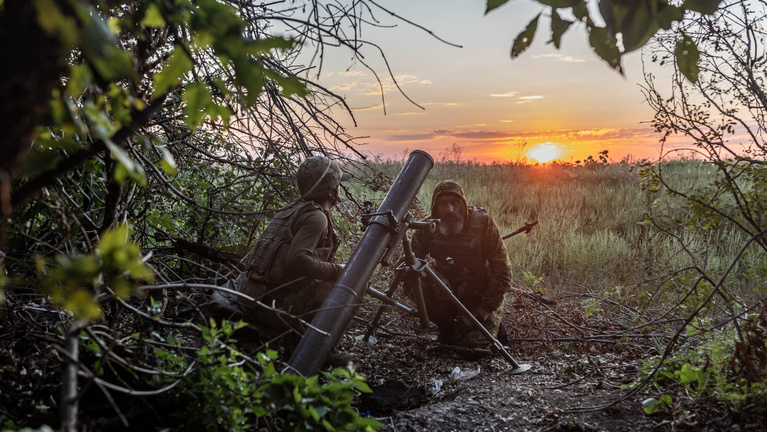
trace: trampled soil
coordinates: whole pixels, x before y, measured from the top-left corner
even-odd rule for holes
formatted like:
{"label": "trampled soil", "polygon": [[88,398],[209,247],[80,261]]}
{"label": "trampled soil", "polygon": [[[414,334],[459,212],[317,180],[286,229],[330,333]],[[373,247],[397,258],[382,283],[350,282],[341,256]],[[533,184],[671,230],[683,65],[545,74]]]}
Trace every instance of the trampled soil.
{"label": "trampled soil", "polygon": [[567,347],[536,343],[522,343],[510,348],[509,352],[518,363],[532,365],[531,370],[512,376],[510,363],[500,354],[480,354],[436,342],[436,326],[422,331],[417,319],[393,313],[384,317],[383,324],[375,333],[375,344],[371,346],[360,339],[366,330],[361,320],[356,320],[345,335],[341,349],[354,355],[354,367],[366,377],[374,393],[363,397],[358,407],[361,412],[374,416],[385,424],[383,431],[479,431],[534,430],[583,431],[650,430],[655,422],[642,411],[643,395],[637,395],[606,409],[595,410],[591,408],[610,404],[626,393],[619,387],[637,378],[636,358],[626,358],[610,352],[568,352]]}
{"label": "trampled soil", "polygon": [[660,395],[643,390],[624,399],[627,394],[626,386],[637,378],[643,363],[652,353],[643,342],[598,340],[590,343],[571,335],[587,325],[606,326],[596,317],[586,318],[577,306],[560,301],[556,305],[544,306],[524,296],[517,296],[507,311],[505,321],[516,340],[508,351],[519,364],[531,364],[531,370],[512,376],[510,363],[499,353],[483,355],[437,342],[437,328],[433,324],[427,329],[421,329],[417,318],[387,311],[374,335],[374,343],[365,343],[362,338],[375,308],[367,306],[360,309],[343,338],[340,349],[353,355],[355,369],[364,375],[373,390],[373,395],[363,395],[358,407],[361,412],[379,419],[384,425],[381,431],[625,431],[658,430],[767,430],[759,421],[745,422],[730,418],[714,402],[698,401],[695,405],[683,394],[672,394],[675,401],[690,401],[683,410],[648,415],[643,412],[642,400]]}

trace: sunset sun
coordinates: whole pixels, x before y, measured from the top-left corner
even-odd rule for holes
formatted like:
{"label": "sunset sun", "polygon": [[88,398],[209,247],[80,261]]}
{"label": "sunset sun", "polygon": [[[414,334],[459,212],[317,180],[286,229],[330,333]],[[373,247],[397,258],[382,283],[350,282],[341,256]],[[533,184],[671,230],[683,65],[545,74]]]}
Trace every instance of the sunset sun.
{"label": "sunset sun", "polygon": [[529,160],[544,163],[551,161],[561,157],[560,145],[554,143],[549,142],[545,143],[541,143],[529,148],[526,154]]}

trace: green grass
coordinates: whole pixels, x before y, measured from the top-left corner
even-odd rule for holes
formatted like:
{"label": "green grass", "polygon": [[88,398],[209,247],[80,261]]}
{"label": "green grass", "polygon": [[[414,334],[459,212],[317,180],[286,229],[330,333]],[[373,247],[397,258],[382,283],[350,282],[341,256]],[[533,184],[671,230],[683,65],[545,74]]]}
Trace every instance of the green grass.
{"label": "green grass", "polygon": [[[640,186],[639,166],[627,162],[584,166],[560,165],[485,165],[446,162],[435,165],[418,194],[418,201],[427,213],[433,186],[439,181],[450,178],[456,180],[464,187],[469,204],[485,208],[494,218],[502,234],[508,233],[528,222],[539,221],[530,234],[521,234],[505,241],[513,267],[515,285],[528,288],[532,278],[524,278],[525,273],[543,279],[542,286],[554,294],[582,293],[599,294],[609,293],[630,304],[649,303],[661,299],[651,294],[663,290],[663,301],[673,301],[675,295],[682,295],[696,275],[691,270],[670,281],[665,277],[671,272],[695,265],[714,275],[721,275],[746,240],[746,236],[726,225],[713,229],[700,226],[686,226],[683,222],[690,209],[684,202],[661,191],[647,191]],[[765,290],[766,260],[764,253],[753,246],[736,267],[727,285],[729,291],[741,297],[751,297]],[[697,161],[683,160],[663,164],[664,176],[676,185],[691,190],[700,190],[708,184],[713,172],[711,168]],[[402,163],[388,161],[379,163],[378,168],[393,178],[398,174]],[[644,220],[650,211],[661,220],[670,222],[665,233]],[[380,203],[383,193],[364,196]],[[658,290],[666,284],[676,288]]]}

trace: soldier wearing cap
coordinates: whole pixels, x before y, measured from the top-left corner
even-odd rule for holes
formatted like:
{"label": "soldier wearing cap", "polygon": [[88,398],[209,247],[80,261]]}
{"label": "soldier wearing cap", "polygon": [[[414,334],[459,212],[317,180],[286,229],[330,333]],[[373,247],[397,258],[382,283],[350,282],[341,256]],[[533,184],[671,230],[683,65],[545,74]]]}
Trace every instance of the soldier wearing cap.
{"label": "soldier wearing cap", "polygon": [[283,346],[288,351],[293,349],[303,331],[301,323],[286,314],[276,313],[263,305],[282,310],[309,323],[331,290],[343,267],[333,261],[339,242],[328,210],[339,201],[340,183],[350,178],[332,160],[322,156],[311,156],[302,162],[296,173],[296,181],[301,197],[278,212],[261,235],[244,261],[245,269],[235,282],[235,288],[256,301],[239,298],[233,308],[221,307],[220,303],[214,305],[215,315],[220,316],[233,311],[228,318],[245,320],[259,327],[268,339],[283,336]]}
{"label": "soldier wearing cap", "polygon": [[[511,289],[511,265],[500,233],[493,219],[484,209],[467,205],[463,188],[454,180],[444,180],[434,186],[431,205],[431,218],[440,219],[437,231],[433,233],[423,230],[417,230],[412,239],[413,251],[420,259],[429,255],[436,261],[436,271],[447,284],[453,293],[493,336],[497,336],[502,323],[503,309],[506,296]],[[449,300],[444,292],[429,284],[423,284],[424,296],[430,320],[439,326],[439,340],[446,343],[474,348],[483,348],[490,345],[481,332],[473,329],[470,323]]]}

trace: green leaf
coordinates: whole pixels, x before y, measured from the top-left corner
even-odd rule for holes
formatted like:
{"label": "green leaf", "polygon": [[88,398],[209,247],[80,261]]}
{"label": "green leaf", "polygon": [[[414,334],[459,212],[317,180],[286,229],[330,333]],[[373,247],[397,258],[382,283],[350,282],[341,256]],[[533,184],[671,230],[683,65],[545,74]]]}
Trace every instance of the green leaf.
{"label": "green leaf", "polygon": [[103,139],[104,142],[111,153],[113,159],[119,163],[115,175],[115,180],[121,183],[127,177],[129,177],[143,186],[146,184],[146,178],[143,168],[130,157],[125,150],[118,146],[108,139]]}
{"label": "green leaf", "polygon": [[264,69],[259,63],[250,61],[246,59],[242,59],[234,62],[234,67],[236,75],[236,82],[247,90],[244,96],[245,101],[250,107],[256,103],[264,85]]}
{"label": "green leaf", "polygon": [[513,44],[511,53],[511,57],[514,58],[520,55],[523,51],[527,49],[532,42],[537,26],[540,14],[530,21],[530,22],[524,30],[517,36]]}
{"label": "green leaf", "polygon": [[156,98],[162,96],[170,89],[179,84],[184,74],[192,68],[192,61],[183,49],[176,47],[162,71],[158,74],[154,76],[155,91],[153,97]]}
{"label": "green leaf", "polygon": [[164,146],[158,146],[164,158],[161,161],[161,165],[163,172],[167,175],[177,175],[178,172],[175,160],[169,150]]}
{"label": "green leaf", "polygon": [[699,69],[697,63],[699,59],[699,52],[693,40],[683,32],[682,37],[677,43],[675,50],[675,55],[678,67],[680,71],[690,82],[695,83],[698,81],[698,77]]}
{"label": "green leaf", "polygon": [[163,227],[169,230],[178,229],[180,226],[177,220],[170,216],[166,214],[161,217],[161,223]]}
{"label": "green leaf", "polygon": [[682,20],[684,16],[684,9],[679,7],[661,3],[658,8],[659,8],[656,14],[656,19],[659,27],[665,30],[669,30],[673,22]]}
{"label": "green leaf", "polygon": [[510,0],[487,0],[487,5],[485,13],[486,14],[491,11],[501,6],[509,1]]}
{"label": "green leaf", "polygon": [[210,92],[205,84],[197,83],[186,87],[184,92],[182,98],[186,103],[182,111],[186,117],[185,122],[189,125],[192,130],[196,129],[205,117],[206,108],[212,104]]}
{"label": "green leaf", "polygon": [[267,37],[244,44],[242,48],[243,53],[255,55],[264,54],[276,49],[282,51],[287,51],[293,48],[297,42],[293,39],[281,37]]}
{"label": "green leaf", "polygon": [[688,363],[683,365],[681,370],[676,372],[682,382],[686,384],[697,380],[697,375],[695,369]]}
{"label": "green leaf", "polygon": [[64,48],[69,48],[78,42],[79,38],[79,33],[76,20],[72,17],[67,16],[62,13],[56,5],[53,0],[34,0],[37,14],[37,21],[41,28],[51,35],[57,35]]}
{"label": "green leaf", "polygon": [[141,24],[147,27],[163,27],[166,23],[159,8],[156,3],[152,3],[147,9],[146,13],[144,17],[141,21]]}
{"label": "green leaf", "polygon": [[656,413],[661,408],[661,404],[657,399],[653,398],[647,398],[642,403],[643,409],[646,414],[649,415]]}
{"label": "green leaf", "polygon": [[92,7],[79,2],[74,2],[73,5],[82,23],[81,47],[86,57],[93,66],[96,72],[105,80],[112,80],[131,76],[133,72],[133,60],[131,53],[119,47],[117,38],[106,20],[101,19],[101,15]]}
{"label": "green leaf", "polygon": [[695,11],[705,14],[712,14],[717,11],[722,0],[685,0],[683,4],[684,8]]}
{"label": "green leaf", "polygon": [[101,309],[94,295],[89,291],[82,289],[77,289],[69,294],[64,302],[63,307],[73,313],[76,318],[91,321],[97,319],[101,316]]}
{"label": "green leaf", "polygon": [[572,7],[572,11],[575,16],[580,20],[581,20],[585,19],[588,15],[588,11],[587,6],[585,2],[579,2],[579,3]]}
{"label": "green leaf", "polygon": [[633,2],[628,8],[621,22],[620,28],[624,49],[624,53],[632,51],[644,45],[657,31],[659,27],[653,13],[650,3],[646,2]]}
{"label": "green leaf", "polygon": [[572,23],[571,21],[563,20],[561,18],[556,10],[552,10],[552,15],[551,26],[552,38],[551,42],[553,42],[556,48],[559,49],[562,35],[567,31]]}
{"label": "green leaf", "polygon": [[605,28],[601,28],[590,25],[589,28],[589,42],[596,53],[612,67],[619,70],[619,72],[623,73],[621,63],[621,53],[617,46],[617,41],[615,37],[610,37]]}
{"label": "green leaf", "polygon": [[82,64],[78,65],[73,65],[70,69],[69,78],[66,85],[66,95],[73,98],[77,98],[80,97],[84,89],[92,80],[92,74],[90,68],[87,64]]}

